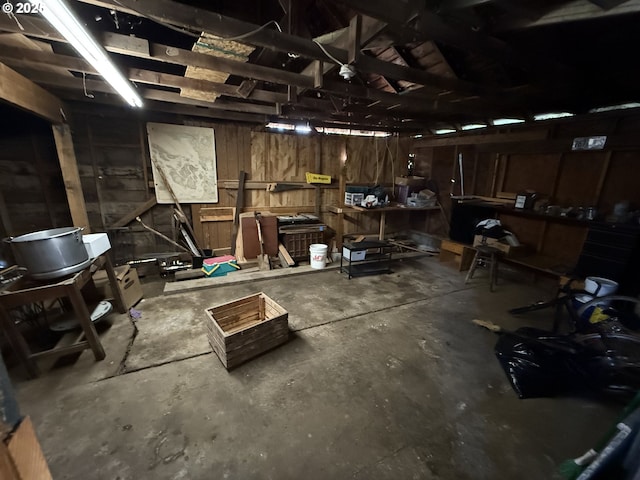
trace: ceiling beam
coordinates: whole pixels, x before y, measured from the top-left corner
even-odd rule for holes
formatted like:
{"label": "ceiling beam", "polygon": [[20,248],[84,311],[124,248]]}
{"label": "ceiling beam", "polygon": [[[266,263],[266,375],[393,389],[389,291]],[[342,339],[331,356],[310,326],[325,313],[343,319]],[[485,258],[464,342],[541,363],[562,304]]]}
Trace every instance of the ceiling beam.
{"label": "ceiling beam", "polygon": [[4,64],[0,62],[0,99],[14,106],[29,112],[47,120],[53,124],[61,124],[64,120],[64,105],[62,101],[30,80]]}
{"label": "ceiling beam", "polygon": [[[385,0],[330,0],[343,2],[357,11],[388,22],[388,28],[406,41],[431,40],[439,41],[461,49],[471,51],[483,56],[496,60],[504,64],[514,65],[537,76],[542,66],[546,70],[552,69],[557,70],[558,66],[551,64],[545,59],[541,59],[529,54],[525,55],[515,51],[506,43],[496,38],[481,33],[475,32],[468,28],[453,26],[448,23],[436,13],[424,8],[423,3],[417,0],[410,0],[406,2],[396,2],[391,9]],[[415,29],[407,26],[409,21],[415,22]]]}
{"label": "ceiling beam", "polygon": [[[227,96],[271,103],[286,103],[287,98],[286,94],[264,90],[254,89],[246,95],[239,91],[239,87],[232,85],[152,71],[132,68],[127,71],[129,80],[140,83],[177,88],[186,88],[208,92],[215,92]],[[15,47],[7,47],[3,46],[0,50],[0,58],[10,64],[15,65],[27,65],[31,68],[37,68],[41,66],[51,65],[74,71],[92,74],[97,74],[94,68],[83,59],[74,56],[55,54],[51,52]]]}
{"label": "ceiling beam", "polygon": [[[225,60],[225,65],[229,62],[240,65],[242,69],[248,66],[244,63],[229,61],[208,55],[202,54],[165,45],[149,44],[150,55],[145,53],[147,48],[130,48],[132,56],[180,65],[200,66],[204,68],[222,68],[218,60]],[[410,108],[416,106],[416,100],[345,82],[325,81],[322,90],[331,94],[343,96],[353,96],[385,104],[389,106],[398,104]],[[25,30],[20,30],[17,25],[6,16],[0,15],[0,30],[14,31],[33,37],[63,42],[62,37],[46,22],[34,17],[21,22]],[[463,105],[451,104],[436,96],[429,99],[425,95],[421,100],[420,106],[425,112],[444,113],[461,113],[467,108]],[[116,50],[124,54],[129,43],[129,37],[116,34],[108,34],[105,43],[106,50]],[[313,88],[314,78],[273,69],[266,69],[287,74],[294,77],[286,80],[293,80],[293,85]],[[75,67],[82,71],[82,67],[77,57],[68,57],[56,55],[55,59],[65,59],[56,64],[63,66]],[[501,91],[497,97],[498,105],[510,98],[510,94]],[[513,101],[517,102],[521,100],[521,96],[514,96]],[[304,99],[304,103],[316,101],[312,99]],[[262,69],[267,68],[253,65],[252,67]],[[147,41],[143,39],[137,39],[138,43]],[[370,59],[363,55],[361,59]],[[388,65],[393,65],[386,62],[379,62]]]}
{"label": "ceiling beam", "polygon": [[628,0],[615,7],[605,10],[588,0],[575,0],[548,12],[535,21],[521,20],[511,20],[499,23],[493,28],[496,32],[512,30],[516,30],[539,27],[548,25],[584,21],[590,21],[608,17],[640,13],[640,0]]}
{"label": "ceiling beam", "polygon": [[[217,99],[216,102],[209,102],[183,97],[179,93],[161,90],[139,88],[138,92],[143,99],[156,100],[203,107],[220,110],[224,110],[247,113],[254,113],[266,115],[277,115],[278,111],[275,107],[267,105],[261,105],[250,103],[232,101],[224,99]],[[82,91],[86,90],[90,96],[91,92],[115,93],[110,85],[100,80],[92,80],[53,74],[48,72],[44,72],[33,69],[23,71],[33,82],[44,85],[62,88],[68,88]]]}
{"label": "ceiling beam", "polygon": [[[160,101],[145,100],[144,110],[136,111],[141,115],[146,116],[151,112],[160,112],[175,115],[181,115],[206,118],[229,121],[245,122],[255,124],[264,124],[269,121],[269,117],[263,115],[235,112],[229,112],[193,106],[168,103]],[[74,90],[62,90],[61,94],[65,99],[74,100],[72,112],[85,110],[82,106],[87,105],[86,111],[95,112],[95,105],[97,104],[106,109],[113,108],[116,104],[114,95],[105,93],[96,92],[93,99],[88,98],[81,92]]]}
{"label": "ceiling beam", "polygon": [[[326,61],[327,57],[320,47],[312,41],[221,15],[213,12],[192,7],[169,0],[119,0],[115,1],[91,0],[78,0],[84,3],[102,6],[120,11],[135,12],[139,15],[164,24],[168,24],[223,37],[234,37],[255,31],[243,42],[265,48],[301,55],[312,59]],[[365,73],[377,73],[396,80],[405,80],[423,85],[434,86],[447,90],[468,92],[486,91],[491,89],[459,80],[442,77],[417,69],[395,65],[369,57],[363,56],[356,66]],[[348,63],[348,50],[328,45],[324,48],[341,63]],[[366,4],[369,0],[347,0],[348,4],[353,2]],[[392,8],[385,7],[385,12],[395,12],[396,6]],[[257,66],[249,64],[244,64],[246,69]],[[158,56],[159,52],[155,49],[151,55]],[[248,72],[239,75],[250,76]],[[289,84],[299,86],[294,83]]]}
{"label": "ceiling beam", "polygon": [[[191,65],[273,83],[286,85],[290,84],[307,88],[313,88],[313,78],[283,70],[212,56],[161,44],[150,43],[143,39],[136,39],[138,44],[146,44],[147,48],[131,48],[130,36],[111,33],[105,33],[102,43],[105,49],[116,53],[181,65]],[[0,15],[0,30],[27,35],[31,37],[67,43],[65,39],[52,27],[44,20],[31,16],[25,19],[21,19],[21,25],[19,25],[6,15]]]}

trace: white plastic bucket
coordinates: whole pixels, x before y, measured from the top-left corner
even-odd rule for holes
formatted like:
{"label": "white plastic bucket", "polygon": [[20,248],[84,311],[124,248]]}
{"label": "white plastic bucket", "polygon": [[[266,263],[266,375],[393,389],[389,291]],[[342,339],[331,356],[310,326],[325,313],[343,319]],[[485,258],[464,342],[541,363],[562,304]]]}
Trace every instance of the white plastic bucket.
{"label": "white plastic bucket", "polygon": [[[601,277],[587,277],[585,280],[585,291],[593,295],[584,294],[576,296],[577,303],[576,308],[578,308],[583,304],[588,302],[596,298],[615,294],[618,288],[618,283],[612,280]],[[600,308],[605,309],[610,306],[610,301],[603,301],[596,304]],[[594,308],[590,308],[586,310],[583,316],[591,317],[590,316]]]}
{"label": "white plastic bucket", "polygon": [[326,265],[327,258],[328,246],[324,244],[311,244],[309,248],[310,252],[310,260],[311,268],[318,269],[324,269]]}

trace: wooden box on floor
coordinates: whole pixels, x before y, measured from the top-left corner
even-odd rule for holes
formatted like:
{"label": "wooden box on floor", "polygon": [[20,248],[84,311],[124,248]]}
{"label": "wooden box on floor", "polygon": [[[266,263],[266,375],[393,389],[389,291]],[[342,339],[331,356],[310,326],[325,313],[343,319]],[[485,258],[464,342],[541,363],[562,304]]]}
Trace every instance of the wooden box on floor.
{"label": "wooden box on floor", "polygon": [[207,309],[207,330],[209,343],[227,369],[231,369],[250,359],[287,341],[288,337],[288,312],[265,294],[261,292],[231,302]]}

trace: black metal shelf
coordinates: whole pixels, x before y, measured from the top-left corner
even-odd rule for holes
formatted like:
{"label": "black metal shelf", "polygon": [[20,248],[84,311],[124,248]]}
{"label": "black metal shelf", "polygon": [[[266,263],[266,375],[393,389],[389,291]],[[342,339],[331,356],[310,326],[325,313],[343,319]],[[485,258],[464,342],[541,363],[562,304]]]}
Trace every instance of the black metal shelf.
{"label": "black metal shelf", "polygon": [[[365,241],[354,243],[347,243],[343,245],[343,254],[341,257],[340,272],[347,274],[349,279],[353,277],[391,272],[390,265],[393,246],[389,243],[384,241]],[[366,252],[364,258],[356,260],[352,259],[360,252]],[[345,258],[345,249],[348,253],[348,258]]]}

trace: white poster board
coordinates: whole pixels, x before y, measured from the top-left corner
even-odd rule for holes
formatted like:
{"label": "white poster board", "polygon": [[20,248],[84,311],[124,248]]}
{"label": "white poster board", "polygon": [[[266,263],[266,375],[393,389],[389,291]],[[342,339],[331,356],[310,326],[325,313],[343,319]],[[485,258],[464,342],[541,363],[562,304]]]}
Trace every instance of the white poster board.
{"label": "white poster board", "polygon": [[147,123],[147,131],[157,202],[161,204],[169,204],[174,203],[171,195],[164,184],[163,177],[158,170],[159,167],[166,177],[175,195],[180,203],[218,203],[215,139],[213,129],[209,128],[157,123]]}

